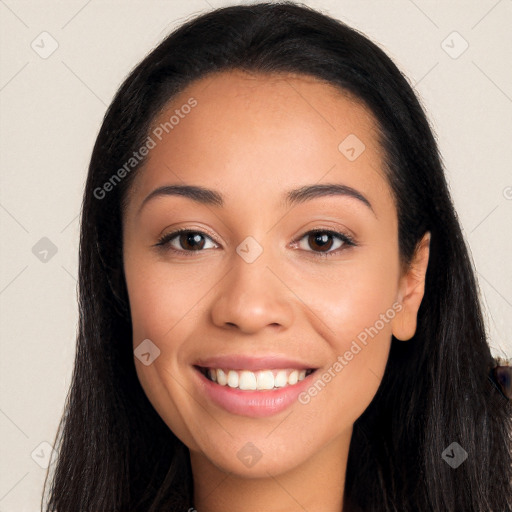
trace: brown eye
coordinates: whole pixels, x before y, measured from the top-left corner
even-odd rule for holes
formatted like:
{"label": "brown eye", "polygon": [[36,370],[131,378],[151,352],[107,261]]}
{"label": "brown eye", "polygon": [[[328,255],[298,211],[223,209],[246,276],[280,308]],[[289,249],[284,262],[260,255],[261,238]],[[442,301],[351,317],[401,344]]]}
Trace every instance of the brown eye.
{"label": "brown eye", "polygon": [[180,244],[183,249],[188,250],[199,250],[203,248],[205,243],[203,235],[199,233],[191,232],[184,232],[179,235],[178,238]]}
{"label": "brown eye", "polygon": [[327,233],[318,232],[309,234],[308,238],[308,242],[309,246],[313,248],[314,250],[327,251],[331,248],[333,244],[332,239],[332,235]]}
{"label": "brown eye", "polygon": [[328,230],[314,230],[303,235],[296,243],[300,246],[302,240],[306,239],[306,247],[300,247],[308,252],[312,252],[315,256],[324,257],[335,255],[340,252],[347,249],[351,246],[356,246],[355,241],[348,235]]}
{"label": "brown eye", "polygon": [[216,244],[212,241],[211,237],[200,231],[182,229],[165,235],[159,239],[157,245],[176,252],[186,253],[199,252],[205,249],[213,248],[204,245],[210,240],[214,249]]}

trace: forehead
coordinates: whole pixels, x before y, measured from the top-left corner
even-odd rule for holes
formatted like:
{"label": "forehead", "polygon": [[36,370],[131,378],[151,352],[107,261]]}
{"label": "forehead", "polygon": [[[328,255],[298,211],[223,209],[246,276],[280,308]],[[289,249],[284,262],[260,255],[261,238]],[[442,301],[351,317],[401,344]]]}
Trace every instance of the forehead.
{"label": "forehead", "polygon": [[169,102],[153,121],[150,133],[154,146],[149,152],[145,165],[137,173],[130,193],[137,204],[155,188],[173,183],[186,183],[220,190],[232,205],[246,201],[248,193],[253,201],[267,202],[275,200],[276,207],[282,198],[282,191],[316,183],[340,183],[366,192],[377,200],[391,200],[383,169],[381,149],[378,143],[377,125],[370,111],[359,101],[344,91],[309,76],[286,74],[273,75],[251,74],[238,70],[212,74],[194,82]]}

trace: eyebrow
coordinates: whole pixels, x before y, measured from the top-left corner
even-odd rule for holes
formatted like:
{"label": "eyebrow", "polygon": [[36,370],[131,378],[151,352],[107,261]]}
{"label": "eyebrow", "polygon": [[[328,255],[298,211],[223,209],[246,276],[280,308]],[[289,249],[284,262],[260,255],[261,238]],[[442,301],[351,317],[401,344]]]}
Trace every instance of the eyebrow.
{"label": "eyebrow", "polygon": [[[369,200],[362,194],[354,188],[342,184],[328,183],[324,184],[307,185],[296,189],[291,190],[285,193],[282,204],[285,207],[290,207],[316,198],[328,196],[341,196],[353,198],[359,201],[369,208],[376,215]],[[223,195],[217,191],[200,186],[190,185],[176,185],[161,186],[154,190],[144,199],[139,208],[139,213],[147,202],[156,197],[169,196],[183,196],[201,204],[219,207],[223,207],[225,203]]]}

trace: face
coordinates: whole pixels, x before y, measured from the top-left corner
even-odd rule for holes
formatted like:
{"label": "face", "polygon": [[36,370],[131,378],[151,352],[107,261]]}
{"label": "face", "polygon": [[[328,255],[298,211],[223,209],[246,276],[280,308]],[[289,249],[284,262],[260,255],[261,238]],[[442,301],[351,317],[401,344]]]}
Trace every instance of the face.
{"label": "face", "polygon": [[411,322],[419,303],[406,308],[404,302],[414,295],[409,277],[400,273],[397,214],[391,192],[383,171],[383,156],[377,142],[375,121],[369,111],[354,99],[332,87],[308,77],[291,75],[263,76],[234,71],[221,73],[196,81],[174,99],[154,121],[147,163],[135,176],[123,220],[124,267],[132,319],[136,370],[146,395],[168,426],[189,448],[193,456],[231,473],[254,476],[277,475],[349,443],[353,424],[373,399],[385,370],[392,333],[405,339],[415,330]]}

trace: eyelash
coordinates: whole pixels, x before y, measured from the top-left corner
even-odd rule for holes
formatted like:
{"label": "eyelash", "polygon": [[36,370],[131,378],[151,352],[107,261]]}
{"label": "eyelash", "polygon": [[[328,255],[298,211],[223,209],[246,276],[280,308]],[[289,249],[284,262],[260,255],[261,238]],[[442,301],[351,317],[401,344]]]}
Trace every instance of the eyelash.
{"label": "eyelash", "polygon": [[[345,243],[341,247],[333,251],[326,252],[310,251],[305,252],[312,252],[315,257],[325,258],[336,255],[341,252],[351,247],[354,247],[358,245],[352,237],[346,234],[326,229],[314,229],[303,234],[292,242],[295,244],[301,241],[306,235],[317,234],[321,233],[330,235]],[[156,246],[179,254],[183,254],[187,257],[193,257],[195,253],[204,251],[198,251],[180,250],[170,247],[169,243],[180,234],[185,233],[199,234],[209,238],[216,243],[218,243],[212,236],[202,231],[182,228],[162,236],[155,245]]]}

